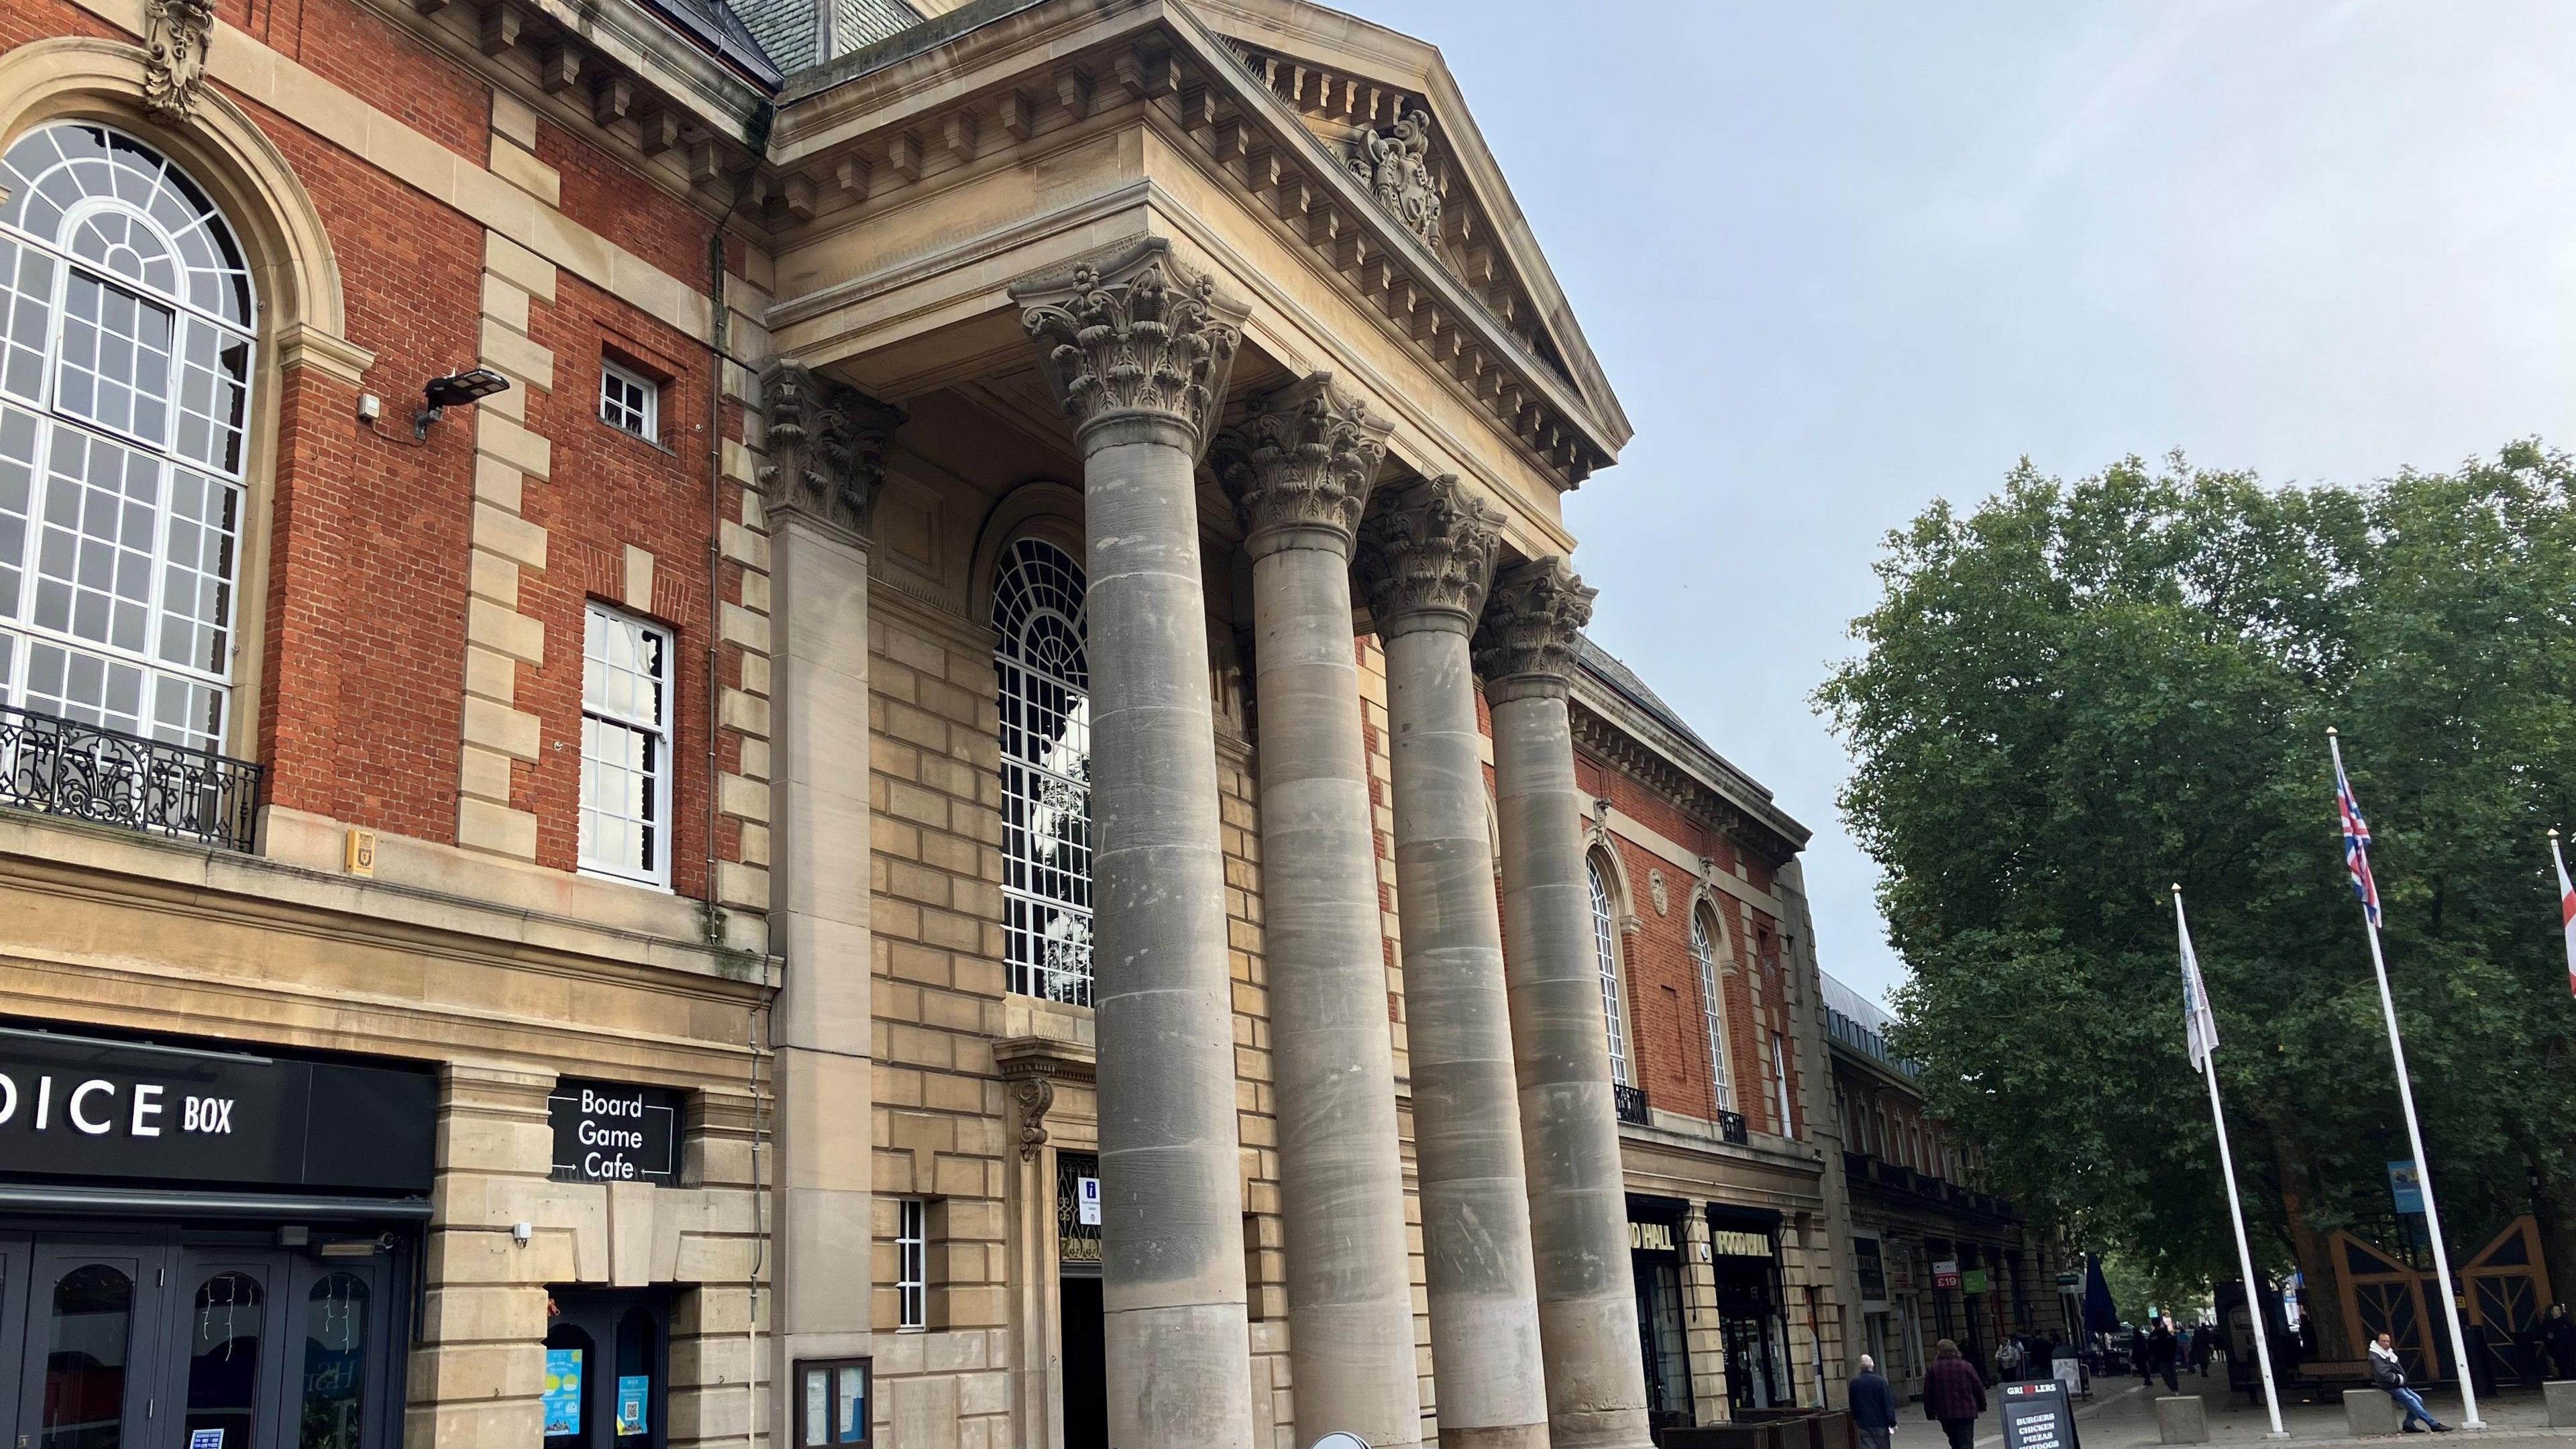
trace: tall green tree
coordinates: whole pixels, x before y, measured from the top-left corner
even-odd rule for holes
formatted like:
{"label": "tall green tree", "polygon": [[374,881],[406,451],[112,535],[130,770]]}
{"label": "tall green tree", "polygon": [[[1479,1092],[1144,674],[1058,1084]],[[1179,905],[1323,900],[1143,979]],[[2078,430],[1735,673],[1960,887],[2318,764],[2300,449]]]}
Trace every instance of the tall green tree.
{"label": "tall green tree", "polygon": [[[2266,486],[2251,475],[2127,461],[2071,485],[2023,466],[1973,512],[1937,504],[1887,541],[1880,605],[1852,626],[1861,649],[1817,695],[1858,761],[1841,806],[1884,874],[1880,903],[1914,979],[1898,993],[1898,1046],[1924,1062],[1932,1106],[1974,1143],[2024,1204],[2161,1277],[2234,1275],[2204,1088],[2184,1057],[2171,885],[2182,887],[2225,1043],[2218,1059],[2259,1259],[2308,1268],[2313,1292],[2333,1290],[2323,1234],[2344,1225],[2384,1239],[2391,1208],[2384,1165],[2407,1152],[2361,918],[2340,858],[2325,730],[2339,727],[2355,789],[2372,822],[2390,969],[2445,1222],[2464,1251],[2541,1196],[2576,1208],[2576,1001],[2570,1001],[2543,832],[2576,813],[2576,462],[2528,443],[2448,474],[2410,473],[2368,488]],[[2561,1272],[2576,1271],[2562,1224],[2548,1223]]]}

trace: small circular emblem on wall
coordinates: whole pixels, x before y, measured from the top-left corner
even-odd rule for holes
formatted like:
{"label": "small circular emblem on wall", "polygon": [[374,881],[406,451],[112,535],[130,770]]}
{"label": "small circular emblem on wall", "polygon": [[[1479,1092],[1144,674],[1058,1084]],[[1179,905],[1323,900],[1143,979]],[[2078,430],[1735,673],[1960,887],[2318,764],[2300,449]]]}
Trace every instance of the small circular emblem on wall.
{"label": "small circular emblem on wall", "polygon": [[1659,917],[1668,915],[1668,904],[1665,880],[1660,870],[1651,870],[1650,875],[1650,893],[1654,907]]}

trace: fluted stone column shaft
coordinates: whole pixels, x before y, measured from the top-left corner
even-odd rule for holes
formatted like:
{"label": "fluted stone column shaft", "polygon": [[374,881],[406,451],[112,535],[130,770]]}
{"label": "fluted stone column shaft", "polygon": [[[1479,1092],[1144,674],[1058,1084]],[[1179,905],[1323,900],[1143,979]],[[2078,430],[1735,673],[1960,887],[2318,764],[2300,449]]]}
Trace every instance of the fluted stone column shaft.
{"label": "fluted stone column shaft", "polygon": [[1162,242],[1152,243],[1060,282],[1013,288],[1076,428],[1084,462],[1088,548],[1099,1124],[1104,1200],[1102,1237],[1109,1435],[1118,1449],[1252,1449],[1232,1011],[1213,719],[1193,469],[1243,314],[1170,264]]}
{"label": "fluted stone column shaft", "polygon": [[1566,598],[1589,596],[1555,558],[1520,565],[1498,582],[1485,624],[1486,688],[1491,712],[1503,857],[1503,907],[1509,942],[1508,979],[1554,1449],[1641,1449],[1650,1442],[1628,1241],[1620,1147],[1594,946],[1567,701],[1572,632],[1588,617],[1588,604],[1568,609]]}
{"label": "fluted stone column shaft", "polygon": [[1353,1433],[1375,1449],[1419,1443],[1420,1404],[1372,809],[1361,720],[1350,575],[1353,535],[1386,432],[1355,403],[1338,403],[1321,375],[1255,403],[1249,423],[1218,441],[1218,467],[1245,520],[1253,574],[1263,903],[1297,1441],[1305,1445],[1333,1432]]}
{"label": "fluted stone column shaft", "polygon": [[1509,1009],[1469,639],[1498,541],[1494,516],[1443,479],[1409,487],[1363,537],[1362,571],[1387,657],[1397,883],[1403,936],[1410,1067],[1439,1430],[1444,1449],[1545,1449],[1551,1441]]}

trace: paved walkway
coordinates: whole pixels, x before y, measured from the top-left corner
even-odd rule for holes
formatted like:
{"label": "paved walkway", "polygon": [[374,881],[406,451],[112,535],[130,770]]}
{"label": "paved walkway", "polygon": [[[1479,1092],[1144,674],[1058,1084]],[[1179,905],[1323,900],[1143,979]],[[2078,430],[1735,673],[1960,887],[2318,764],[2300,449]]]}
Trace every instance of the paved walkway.
{"label": "paved walkway", "polygon": [[[2095,1396],[2074,1406],[2081,1449],[2143,1449],[2160,1443],[2153,1399],[2165,1393],[2161,1379],[2148,1392],[2132,1377],[2095,1378]],[[2489,1427],[2484,1432],[2455,1434],[2444,1439],[2446,1449],[2576,1449],[2576,1430],[2548,1429],[2542,1397],[2534,1390],[2480,1398],[2480,1410]],[[2188,1372],[2180,1377],[2182,1393],[2202,1396],[2213,1446],[2263,1446],[2270,1425],[2258,1394],[2252,1403],[2228,1390],[2222,1366],[2205,1378]],[[2364,1445],[2392,1449],[2400,1440],[2410,1449],[2430,1441],[2423,1436],[2350,1437],[2339,1397],[2325,1404],[2283,1403],[2284,1426],[2299,1449],[2332,1449]],[[1900,1424],[1896,1449],[1945,1449],[1939,1425],[1920,1419],[1920,1405],[1908,1405]],[[2437,1388],[2424,1395],[2436,1419],[2457,1426],[2462,1416],[2457,1393]],[[1998,1449],[2002,1442],[2000,1419],[1992,1412],[1980,1422],[1977,1449]],[[1990,1405],[1998,1401],[1990,1389]]]}

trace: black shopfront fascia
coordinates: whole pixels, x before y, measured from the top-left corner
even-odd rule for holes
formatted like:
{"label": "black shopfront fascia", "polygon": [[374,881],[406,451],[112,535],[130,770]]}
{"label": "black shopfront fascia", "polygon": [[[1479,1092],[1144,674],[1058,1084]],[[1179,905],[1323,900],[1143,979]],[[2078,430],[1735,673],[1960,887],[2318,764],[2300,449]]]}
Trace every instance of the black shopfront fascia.
{"label": "black shopfront fascia", "polygon": [[225,1449],[383,1449],[400,1441],[405,1343],[417,1315],[417,1227],[428,1220],[435,1124],[435,1080],[423,1069],[99,1036],[10,1023],[0,1027],[0,1432],[0,1444],[60,1439],[64,1415],[127,1443],[222,1444]]}

